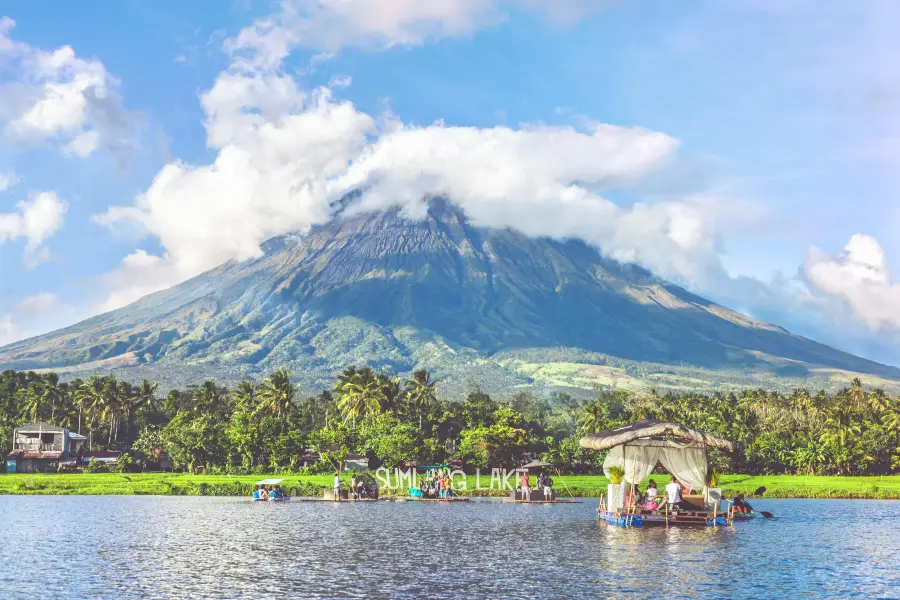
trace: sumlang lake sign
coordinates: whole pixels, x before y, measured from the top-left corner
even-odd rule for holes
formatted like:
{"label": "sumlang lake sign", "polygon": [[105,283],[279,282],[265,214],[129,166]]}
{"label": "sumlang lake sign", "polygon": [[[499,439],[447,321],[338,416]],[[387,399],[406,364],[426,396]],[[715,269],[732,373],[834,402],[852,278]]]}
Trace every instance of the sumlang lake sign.
{"label": "sumlang lake sign", "polygon": [[[515,490],[518,479],[522,474],[526,474],[527,470],[519,468],[510,469],[492,468],[489,479],[486,473],[483,478],[479,469],[475,470],[475,490]],[[404,469],[396,468],[392,470],[382,467],[376,470],[375,476],[381,487],[385,489],[400,489],[416,487],[416,468]],[[468,489],[468,478],[462,470],[458,469],[453,470],[445,469],[428,469],[435,472],[449,475],[453,489],[462,491]],[[482,485],[482,481],[486,482],[487,486]]]}

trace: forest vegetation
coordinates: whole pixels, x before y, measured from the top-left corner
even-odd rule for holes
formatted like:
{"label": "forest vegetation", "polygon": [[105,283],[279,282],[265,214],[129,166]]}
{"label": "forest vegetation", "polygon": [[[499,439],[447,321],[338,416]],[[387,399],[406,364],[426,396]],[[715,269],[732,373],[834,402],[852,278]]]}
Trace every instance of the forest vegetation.
{"label": "forest vegetation", "polygon": [[[425,370],[404,379],[366,367],[349,367],[338,375],[331,389],[310,393],[297,387],[286,370],[274,371],[260,383],[245,381],[231,388],[209,381],[159,395],[157,385],[147,380],[134,384],[108,376],[63,382],[53,373],[5,371],[0,376],[0,444],[7,453],[15,425],[41,420],[87,435],[91,449],[123,450],[121,470],[164,451],[180,469],[211,474],[300,473],[331,473],[350,452],[368,455],[372,465],[392,467],[407,462],[441,463],[451,458],[461,459],[470,468],[515,467],[531,456],[551,462],[560,473],[601,474],[603,454],[579,447],[580,436],[648,418],[676,421],[735,442],[735,454],[710,453],[711,464],[721,473],[816,475],[884,475],[900,472],[900,399],[879,389],[866,389],[858,379],[836,394],[797,389],[789,393],[761,390],[709,394],[598,390],[592,398],[576,398],[560,392],[544,396],[525,391],[495,399],[474,385],[461,397],[443,397],[439,383]],[[300,457],[310,449],[321,457],[312,467],[301,467]]]}

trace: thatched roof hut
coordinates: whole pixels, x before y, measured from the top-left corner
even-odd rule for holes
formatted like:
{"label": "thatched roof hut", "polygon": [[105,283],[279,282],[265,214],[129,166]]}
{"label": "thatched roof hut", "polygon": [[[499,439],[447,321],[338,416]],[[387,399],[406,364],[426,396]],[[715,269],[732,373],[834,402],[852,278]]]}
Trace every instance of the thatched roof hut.
{"label": "thatched roof hut", "polygon": [[580,443],[582,447],[598,450],[606,450],[622,444],[665,447],[671,444],[668,438],[672,437],[689,442],[693,442],[699,445],[714,447],[729,452],[734,452],[734,446],[730,441],[715,437],[699,430],[688,427],[678,423],[653,420],[644,420],[632,424],[598,433],[588,434],[581,439]]}

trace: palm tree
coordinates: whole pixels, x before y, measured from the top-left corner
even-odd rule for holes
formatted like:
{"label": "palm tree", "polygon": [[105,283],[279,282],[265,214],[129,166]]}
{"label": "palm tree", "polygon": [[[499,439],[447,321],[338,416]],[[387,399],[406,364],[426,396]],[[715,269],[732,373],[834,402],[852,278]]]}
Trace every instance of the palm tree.
{"label": "palm tree", "polygon": [[33,385],[26,388],[22,391],[22,401],[21,405],[20,418],[32,422],[37,422],[43,398],[42,390],[38,387]]}
{"label": "palm tree", "polygon": [[871,408],[876,412],[882,412],[888,409],[890,405],[890,399],[882,388],[877,388],[870,393],[868,398]]}
{"label": "palm tree", "polygon": [[87,382],[83,382],[81,386],[76,390],[76,400],[79,406],[78,429],[79,434],[81,434],[82,415],[83,410],[87,412],[89,432],[88,448],[92,446],[93,423],[94,414],[103,407],[104,399],[104,382],[99,376],[92,376]]}
{"label": "palm tree", "polygon": [[284,417],[291,407],[295,396],[295,388],[291,381],[290,371],[283,369],[274,372],[260,384],[258,395],[260,402],[258,409],[278,418]]}
{"label": "palm tree", "polygon": [[582,416],[580,420],[582,425],[587,433],[595,433],[605,425],[605,409],[601,402],[595,401],[589,403],[584,407]]}
{"label": "palm tree", "polygon": [[431,380],[427,370],[422,369],[414,372],[413,377],[405,382],[406,390],[406,396],[409,402],[410,411],[417,411],[419,420],[419,428],[421,431],[424,409],[430,404],[436,402],[437,398],[437,380]]}
{"label": "palm tree", "polygon": [[194,402],[194,409],[200,412],[207,412],[221,418],[225,416],[226,408],[225,401],[228,393],[226,389],[217,385],[213,381],[207,380],[199,388],[195,388],[192,395]]}
{"label": "palm tree", "polygon": [[344,420],[352,420],[355,427],[357,417],[364,414],[380,412],[382,405],[386,400],[383,388],[383,383],[371,369],[366,368],[356,372],[348,379],[342,383],[337,391],[339,395],[338,406],[344,416]]}
{"label": "palm tree", "polygon": [[851,381],[851,385],[848,391],[850,397],[853,401],[856,408],[860,408],[865,402],[867,395],[863,387],[861,380],[857,377]]}
{"label": "palm tree", "polygon": [[41,399],[44,404],[49,404],[50,408],[50,422],[53,423],[57,407],[61,404],[62,398],[62,392],[59,386],[59,378],[55,373],[51,373],[43,377],[42,386],[42,397]]}
{"label": "palm tree", "polygon": [[256,397],[256,390],[251,380],[243,380],[238,385],[233,396],[237,404],[245,406],[250,406],[253,404]]}

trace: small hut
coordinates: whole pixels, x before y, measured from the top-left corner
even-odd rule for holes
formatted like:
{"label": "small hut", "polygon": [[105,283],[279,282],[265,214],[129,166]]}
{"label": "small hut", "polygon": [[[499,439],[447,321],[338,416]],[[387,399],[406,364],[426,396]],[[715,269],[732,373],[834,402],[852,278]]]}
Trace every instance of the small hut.
{"label": "small hut", "polygon": [[[695,498],[686,497],[685,500],[693,500],[695,510],[669,514],[667,505],[665,511],[647,511],[645,515],[635,506],[624,506],[624,486],[609,485],[609,498],[605,506],[601,506],[600,514],[610,522],[630,525],[653,524],[662,515],[664,524],[718,524],[718,503],[711,505],[706,489],[708,472],[708,448],[713,447],[732,453],[734,448],[731,442],[678,423],[653,420],[645,420],[639,422],[583,437],[580,443],[582,447],[598,450],[610,450],[603,464],[604,473],[608,476],[610,467],[617,466],[624,470],[624,483],[634,486],[645,480],[659,463],[679,480],[693,490],[704,490],[704,494]],[[723,518],[729,521],[727,512]]]}

